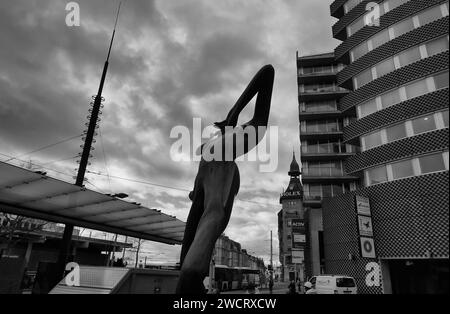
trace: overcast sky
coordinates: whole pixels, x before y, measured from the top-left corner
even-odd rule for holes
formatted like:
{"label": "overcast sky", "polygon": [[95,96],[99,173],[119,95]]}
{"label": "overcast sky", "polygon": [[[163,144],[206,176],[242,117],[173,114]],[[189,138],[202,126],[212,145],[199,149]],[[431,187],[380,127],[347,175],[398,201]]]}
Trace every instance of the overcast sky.
{"label": "overcast sky", "polygon": [[[241,176],[241,186],[226,233],[250,252],[269,260],[270,230],[274,231],[274,252],[278,253],[276,213],[280,210],[279,194],[289,181],[287,173],[294,149],[299,154],[299,133],[295,51],[303,55],[332,51],[337,43],[331,36],[331,26],[335,21],[329,14],[330,0],[160,0],[129,0],[123,2],[104,92],[105,101],[100,130],[89,171],[187,189],[192,188],[198,166],[197,162],[173,162],[168,151],[175,140],[168,138],[173,126],[182,125],[192,129],[192,118],[201,118],[204,127],[223,119],[255,73],[266,63],[275,67],[275,80],[269,124],[279,127],[279,165],[274,173],[259,173],[257,163],[246,162],[238,163]],[[111,34],[118,1],[96,0],[79,0],[81,25],[77,27],[66,27],[66,1],[36,0],[2,0],[0,4],[0,151],[0,161],[8,160],[8,156],[16,156],[82,133],[88,112],[90,97],[96,93]],[[89,188],[107,193],[125,192],[130,195],[129,199],[178,217],[185,222],[191,204],[185,192],[87,174]],[[75,156],[80,151],[81,137],[20,158],[45,166],[49,175],[73,183],[77,166]],[[145,249],[152,260],[169,260],[174,262],[178,259],[180,247],[147,243]],[[239,122],[246,122],[254,107],[248,106]],[[24,163],[15,159],[14,164]]]}

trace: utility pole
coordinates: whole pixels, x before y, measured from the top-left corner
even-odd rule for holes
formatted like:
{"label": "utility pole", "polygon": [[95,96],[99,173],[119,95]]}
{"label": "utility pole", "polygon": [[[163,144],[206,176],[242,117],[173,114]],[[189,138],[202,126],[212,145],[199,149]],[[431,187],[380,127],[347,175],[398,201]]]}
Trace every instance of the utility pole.
{"label": "utility pole", "polygon": [[[108,51],[107,58],[105,62],[99,87],[98,92],[93,101],[89,119],[88,129],[85,134],[85,140],[75,184],[80,187],[83,187],[86,169],[90,155],[94,136],[95,136],[95,131],[98,127],[97,124],[100,112],[100,108],[104,99],[102,95],[103,88],[106,77],[109,61],[110,54],[115,34],[116,27],[120,10],[121,2],[119,4],[111,40]],[[66,223],[63,235],[62,244],[59,254],[57,265],[57,276],[58,280],[64,276],[65,266],[69,259],[69,257],[71,242],[74,226]]]}
{"label": "utility pole", "polygon": [[271,253],[270,259],[271,271],[270,275],[271,277],[271,281],[273,281],[273,254],[272,237],[272,231],[271,229],[270,236],[270,255]]}

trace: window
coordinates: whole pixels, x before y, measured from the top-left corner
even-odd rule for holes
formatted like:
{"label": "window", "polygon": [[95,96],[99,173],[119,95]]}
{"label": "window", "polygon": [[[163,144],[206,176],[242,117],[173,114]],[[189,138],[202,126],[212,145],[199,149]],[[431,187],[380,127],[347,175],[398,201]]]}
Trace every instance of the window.
{"label": "window", "polygon": [[446,169],[445,166],[442,154],[435,154],[426,156],[419,158],[420,167],[421,169],[421,173],[424,174],[438,171],[442,171]]}
{"label": "window", "polygon": [[436,40],[426,43],[426,49],[429,57],[430,56],[435,55],[445,51],[449,50],[449,42],[447,38],[448,37],[443,37]]}
{"label": "window", "polygon": [[412,121],[413,128],[414,132],[414,134],[418,134],[436,129],[436,127],[433,115],[429,115],[429,116],[419,118]]}
{"label": "window", "polygon": [[356,47],[352,52],[353,57],[353,61],[355,61],[361,57],[369,52],[368,46],[368,42],[364,42],[364,43]]}
{"label": "window", "polygon": [[417,97],[425,94],[428,93],[428,88],[426,82],[426,80],[421,80],[405,86],[406,90],[407,98],[409,99]]}
{"label": "window", "polygon": [[360,117],[358,118],[362,118],[371,114],[377,111],[379,111],[378,110],[375,98],[359,106],[360,110]]}
{"label": "window", "polygon": [[341,185],[336,184],[332,185],[333,196],[335,196],[343,193],[342,185]]}
{"label": "window", "polygon": [[401,102],[400,93],[398,89],[391,91],[381,95],[380,98],[381,98],[382,108],[384,109],[389,107],[400,102]]}
{"label": "window", "polygon": [[355,87],[356,89],[360,88],[368,83],[373,80],[371,69],[369,69],[361,73],[355,77],[356,87]]}
{"label": "window", "polygon": [[414,26],[413,19],[409,18],[393,26],[395,37],[398,37],[414,29]]}
{"label": "window", "polygon": [[448,72],[444,72],[435,76],[434,77],[434,78],[436,89],[446,88],[449,87],[449,72],[447,71]]}
{"label": "window", "polygon": [[421,26],[432,22],[442,17],[440,6],[436,6],[423,12],[418,15],[419,21]]}
{"label": "window", "polygon": [[442,113],[443,120],[444,122],[444,126],[448,128],[449,126],[449,112],[448,110],[443,112]]}
{"label": "window", "polygon": [[316,197],[317,196],[321,197],[321,186],[319,185],[310,185],[309,189],[310,191],[310,196]]}
{"label": "window", "polygon": [[393,58],[388,59],[378,64],[375,68],[376,68],[377,78],[379,78],[395,70],[395,67]]}
{"label": "window", "polygon": [[420,52],[419,47],[414,47],[414,48],[406,50],[406,51],[398,55],[399,60],[400,62],[400,66],[403,67],[407,65],[411,64],[421,59],[421,55]]}
{"label": "window", "polygon": [[330,197],[334,196],[332,194],[332,189],[331,185],[323,185],[322,188],[323,193],[323,197]]}
{"label": "window", "polygon": [[383,166],[375,168],[368,170],[369,184],[370,185],[372,185],[385,182],[387,181],[387,173],[386,166],[383,165]]}
{"label": "window", "polygon": [[408,160],[395,163],[392,164],[393,179],[400,179],[402,178],[414,176],[414,172],[412,160]]}
{"label": "window", "polygon": [[402,124],[396,125],[392,127],[386,129],[387,137],[388,142],[390,142],[401,139],[407,137],[407,135],[405,125],[403,122]]}
{"label": "window", "polygon": [[381,133],[382,132],[378,131],[377,132],[370,134],[364,137],[363,137],[365,145],[365,150],[368,150],[374,147],[375,147],[379,146],[383,144],[382,142]]}
{"label": "window", "polygon": [[386,30],[379,33],[372,38],[372,42],[373,48],[374,49],[382,45],[390,40],[389,34],[390,33]]}
{"label": "window", "polygon": [[399,6],[408,1],[409,0],[390,0],[388,1],[389,5],[389,10],[392,10]]}
{"label": "window", "polygon": [[348,36],[350,36],[354,34],[359,31],[359,30],[365,26],[365,21],[364,17],[358,19],[348,27]]}

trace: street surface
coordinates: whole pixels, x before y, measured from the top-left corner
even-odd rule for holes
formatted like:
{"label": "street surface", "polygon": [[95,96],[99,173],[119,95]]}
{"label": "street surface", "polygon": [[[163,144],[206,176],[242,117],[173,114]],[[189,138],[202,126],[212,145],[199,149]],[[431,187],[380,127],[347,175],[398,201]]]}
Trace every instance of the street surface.
{"label": "street surface", "polygon": [[[287,294],[289,282],[274,282],[274,285],[272,290],[272,294]],[[248,294],[247,290],[235,290],[231,291],[226,291],[220,293],[222,294]],[[266,287],[268,288],[262,287],[264,288],[259,288],[259,293],[262,294],[270,294],[268,286]]]}

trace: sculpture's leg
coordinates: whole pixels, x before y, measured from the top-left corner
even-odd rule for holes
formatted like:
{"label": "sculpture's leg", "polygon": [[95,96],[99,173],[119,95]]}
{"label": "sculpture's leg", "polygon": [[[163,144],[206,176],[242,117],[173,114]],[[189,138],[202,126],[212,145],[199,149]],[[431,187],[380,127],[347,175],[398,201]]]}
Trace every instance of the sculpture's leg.
{"label": "sculpture's leg", "polygon": [[239,173],[235,162],[218,162],[214,161],[205,164],[201,170],[202,178],[202,184],[204,191],[204,210],[199,223],[193,240],[181,266],[180,276],[177,288],[177,293],[190,294],[200,294],[205,293],[204,288],[203,281],[209,271],[209,265],[214,246],[218,238],[226,228],[231,214],[234,198],[238,191],[239,187]]}
{"label": "sculpture's leg", "polygon": [[180,266],[182,266],[186,255],[194,239],[197,228],[204,211],[204,191],[198,175],[195,181],[192,199],[192,203],[188,218],[186,224],[183,240],[180,258]]}

